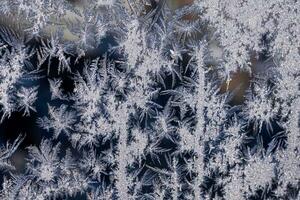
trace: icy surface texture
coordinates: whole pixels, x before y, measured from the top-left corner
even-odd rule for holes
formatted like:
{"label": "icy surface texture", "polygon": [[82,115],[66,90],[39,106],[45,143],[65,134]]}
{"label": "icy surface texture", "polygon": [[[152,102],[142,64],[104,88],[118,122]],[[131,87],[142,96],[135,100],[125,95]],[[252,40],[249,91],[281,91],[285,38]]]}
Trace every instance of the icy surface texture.
{"label": "icy surface texture", "polygon": [[119,200],[218,199],[231,200],[254,199],[299,199],[300,175],[300,132],[299,128],[300,98],[299,94],[300,66],[300,2],[296,0],[97,0],[74,1],[53,0],[0,0],[0,149],[0,199],[7,200],[80,199],[85,200]]}

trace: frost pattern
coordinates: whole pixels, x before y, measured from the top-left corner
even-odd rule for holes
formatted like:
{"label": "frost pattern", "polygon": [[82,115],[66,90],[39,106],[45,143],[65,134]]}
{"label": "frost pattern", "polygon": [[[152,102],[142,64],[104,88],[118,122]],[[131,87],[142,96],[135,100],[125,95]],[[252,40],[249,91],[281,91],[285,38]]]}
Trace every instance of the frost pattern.
{"label": "frost pattern", "polygon": [[[0,108],[2,125],[10,121],[16,113],[21,113],[22,118],[34,120],[34,130],[39,130],[39,141],[30,145],[25,145],[23,133],[13,141],[1,142],[0,152],[1,188],[0,199],[84,199],[95,200],[122,199],[126,200],[135,199],[153,200],[160,199],[299,199],[300,175],[300,132],[299,128],[300,106],[299,80],[300,68],[300,2],[295,0],[196,0],[187,2],[163,0],[88,0],[80,2],[49,0],[1,0],[0,13],[4,20],[13,19],[12,25],[1,23],[0,28]],[[16,163],[16,153],[25,152],[24,166],[20,169]],[[237,79],[246,73],[248,82]],[[1,138],[10,133],[0,133]]]}

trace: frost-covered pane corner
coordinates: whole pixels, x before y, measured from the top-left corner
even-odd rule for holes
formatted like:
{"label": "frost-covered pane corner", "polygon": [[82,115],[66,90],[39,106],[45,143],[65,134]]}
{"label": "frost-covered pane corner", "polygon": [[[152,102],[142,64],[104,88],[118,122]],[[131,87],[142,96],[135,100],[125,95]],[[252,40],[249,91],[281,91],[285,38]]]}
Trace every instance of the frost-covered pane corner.
{"label": "frost-covered pane corner", "polygon": [[82,0],[75,1],[50,0],[0,0],[0,129],[0,199],[6,200],[50,199],[99,200],[214,199],[236,200],[247,199],[299,199],[300,175],[299,119],[300,107],[299,85],[300,81],[300,2],[296,0]]}

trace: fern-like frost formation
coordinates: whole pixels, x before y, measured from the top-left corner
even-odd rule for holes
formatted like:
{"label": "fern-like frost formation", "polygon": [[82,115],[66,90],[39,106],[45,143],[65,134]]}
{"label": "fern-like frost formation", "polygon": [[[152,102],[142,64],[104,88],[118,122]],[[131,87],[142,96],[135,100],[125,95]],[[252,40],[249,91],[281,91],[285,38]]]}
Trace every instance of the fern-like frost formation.
{"label": "fern-like frost formation", "polygon": [[55,199],[110,200],[189,200],[222,199],[226,200],[257,199],[300,199],[300,132],[299,128],[300,106],[300,2],[296,0],[87,0],[80,1],[45,0],[0,0],[0,173],[0,199],[7,200]]}

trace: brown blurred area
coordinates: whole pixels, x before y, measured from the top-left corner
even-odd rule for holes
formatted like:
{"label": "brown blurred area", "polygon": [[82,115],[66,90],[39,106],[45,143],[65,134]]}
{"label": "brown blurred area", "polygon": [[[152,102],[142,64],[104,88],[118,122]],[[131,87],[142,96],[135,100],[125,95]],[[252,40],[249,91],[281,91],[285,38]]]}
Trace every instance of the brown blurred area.
{"label": "brown blurred area", "polygon": [[[231,104],[238,105],[243,103],[245,99],[244,97],[246,91],[249,87],[251,79],[251,76],[249,72],[240,70],[234,73],[233,73],[230,79],[230,81],[225,81],[221,84],[220,91],[222,93],[228,92],[234,93],[234,95],[231,100]],[[193,4],[194,0],[169,0],[169,2],[173,9],[174,9]],[[195,20],[195,15],[191,14],[189,15],[184,16],[184,20]],[[251,60],[252,68],[257,63],[256,59],[252,58]],[[222,47],[217,47],[220,48]]]}

